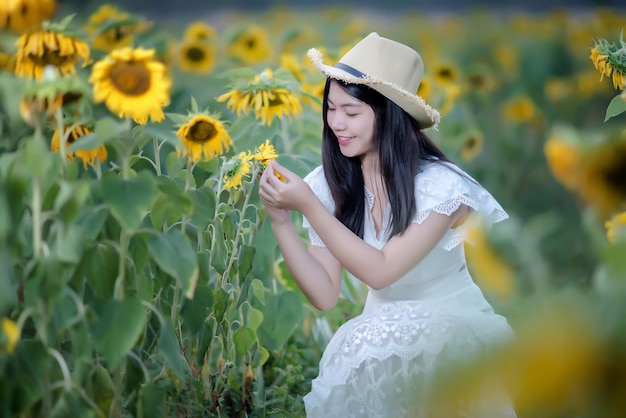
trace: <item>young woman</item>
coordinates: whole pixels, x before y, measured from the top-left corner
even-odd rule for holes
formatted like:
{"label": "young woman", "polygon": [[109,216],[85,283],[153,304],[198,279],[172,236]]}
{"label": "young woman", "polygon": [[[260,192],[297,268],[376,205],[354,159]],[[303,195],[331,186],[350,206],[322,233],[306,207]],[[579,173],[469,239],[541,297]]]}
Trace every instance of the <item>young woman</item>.
{"label": "young woman", "polygon": [[[508,215],[486,190],[446,158],[443,153],[421,130],[438,125],[439,114],[416,95],[424,69],[420,55],[409,47],[372,33],[359,42],[334,67],[323,64],[320,52],[311,48],[309,58],[327,78],[323,101],[322,164],[303,179],[273,161],[261,178],[259,192],[289,270],[312,304],[323,311],[332,308],[338,301],[343,268],[370,288],[363,313],[342,325],[331,339],[320,362],[319,376],[312,382],[312,390],[304,399],[308,417],[451,417],[500,418],[517,416],[501,386],[480,383],[481,389],[467,399],[461,396],[438,403],[433,380],[448,366],[510,340],[512,333],[506,319],[496,314],[470,276],[464,259],[462,225],[471,212],[478,214],[489,224],[506,219]],[[310,237],[308,247],[303,244],[289,212],[293,210],[301,212]]]}

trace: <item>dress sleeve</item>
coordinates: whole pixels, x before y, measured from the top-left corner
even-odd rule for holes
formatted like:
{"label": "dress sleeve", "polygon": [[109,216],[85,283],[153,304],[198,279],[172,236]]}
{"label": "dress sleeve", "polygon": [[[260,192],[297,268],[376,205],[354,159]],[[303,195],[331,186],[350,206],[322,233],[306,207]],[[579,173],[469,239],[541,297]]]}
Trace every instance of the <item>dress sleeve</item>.
{"label": "dress sleeve", "polygon": [[[328,185],[325,178],[322,166],[318,166],[307,175],[303,180],[306,182],[323,205],[330,213],[334,213],[334,202]],[[312,227],[307,218],[303,216],[303,221],[302,226],[308,229],[308,232],[311,245],[321,247],[325,247],[325,244]]]}
{"label": "dress sleeve", "polygon": [[[491,194],[469,175],[453,164],[444,162],[440,163],[432,163],[416,176],[415,189],[417,210],[412,222],[421,223],[433,212],[451,216],[461,205],[465,205],[477,213],[487,227],[507,219],[508,215]],[[445,249],[450,250],[466,240],[466,235],[460,226],[446,236],[446,242],[442,243]]]}

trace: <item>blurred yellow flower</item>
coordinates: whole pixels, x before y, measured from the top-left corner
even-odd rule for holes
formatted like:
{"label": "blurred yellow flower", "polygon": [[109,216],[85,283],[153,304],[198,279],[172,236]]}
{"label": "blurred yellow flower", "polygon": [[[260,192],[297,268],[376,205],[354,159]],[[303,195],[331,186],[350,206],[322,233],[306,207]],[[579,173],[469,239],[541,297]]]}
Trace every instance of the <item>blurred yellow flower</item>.
{"label": "blurred yellow flower", "polygon": [[154,60],[155,50],[139,48],[133,49],[128,47],[113,51],[104,58],[94,64],[89,80],[93,85],[94,99],[96,103],[104,102],[108,109],[120,117],[130,117],[139,124],[146,124],[149,118],[156,122],[160,122],[165,118],[162,108],[170,104],[170,89],[172,82],[163,63]]}
{"label": "blurred yellow flower", "polygon": [[7,339],[6,347],[9,353],[13,353],[18,342],[21,336],[21,332],[16,323],[8,318],[4,317],[2,320],[2,330],[5,335]]}
{"label": "blurred yellow flower", "polygon": [[183,37],[184,40],[189,41],[194,41],[209,42],[214,41],[217,36],[217,32],[214,27],[209,24],[202,21],[194,21],[189,24],[186,28]]}
{"label": "blurred yellow flower", "polygon": [[303,91],[302,100],[303,104],[309,105],[314,111],[318,112],[322,112],[322,104],[323,94],[325,86],[325,80],[323,80],[315,84],[305,83],[301,85],[302,93]]}
{"label": "blurred yellow flower", "polygon": [[93,49],[108,52],[124,47],[128,47],[132,45],[136,35],[146,32],[152,25],[148,22],[143,22],[134,16],[127,12],[119,9],[115,6],[107,3],[103,5],[94,13],[89,18],[85,26],[85,31],[93,38],[92,43]]}
{"label": "blurred yellow flower", "polygon": [[[289,118],[302,112],[302,106],[295,92],[296,85],[275,76],[271,70],[267,69],[261,73],[256,75],[252,81],[241,80],[235,81],[235,89],[216,98],[218,102],[228,101],[227,107],[236,112],[238,116],[253,111],[256,119],[260,119],[263,125],[270,126],[275,118],[282,120],[285,116]],[[282,74],[289,73],[283,69]]]}
{"label": "blurred yellow flower", "polygon": [[34,30],[25,33],[19,37],[16,43],[17,47],[15,66],[15,74],[33,79],[42,79],[45,66],[52,66],[57,69],[58,73],[65,75],[76,75],[75,66],[79,60],[83,60],[83,66],[88,64],[90,56],[90,50],[87,44],[75,38],[54,30]]}
{"label": "blurred yellow flower", "polygon": [[272,50],[271,45],[267,31],[263,28],[256,25],[252,25],[234,36],[227,46],[227,51],[228,55],[240,61],[245,65],[250,66],[257,64],[266,60],[270,57]]}
{"label": "blurred yellow flower", "polygon": [[424,75],[421,80],[420,84],[416,93],[427,102],[430,102],[432,99],[431,95],[432,91],[432,80],[429,76],[425,75]]}
{"label": "blurred yellow flower", "polygon": [[584,202],[595,210],[600,217],[606,219],[616,213],[626,209],[626,134],[619,137],[607,139],[602,143],[593,147],[584,158],[580,167],[580,177],[579,192]]}
{"label": "blurred yellow flower", "polygon": [[457,84],[460,78],[458,68],[450,64],[440,63],[434,69],[432,73],[435,81],[443,85],[453,84]]}
{"label": "blurred yellow flower", "polygon": [[465,248],[469,268],[478,286],[486,292],[502,299],[510,298],[514,294],[516,278],[513,270],[494,250],[488,239],[487,231],[482,223],[474,217],[470,217],[465,224],[465,230],[467,241]]}
{"label": "blurred yellow flower", "polygon": [[210,160],[225,153],[233,144],[231,138],[223,124],[217,116],[211,116],[204,114],[192,114],[186,123],[182,124],[178,130],[177,135],[181,140],[185,149],[177,149],[178,155],[185,156],[195,163],[203,158]]}
{"label": "blurred yellow flower", "polygon": [[595,41],[595,46],[591,51],[590,57],[596,69],[601,73],[601,81],[604,76],[611,78],[615,89],[622,90],[626,88],[626,62],[626,53],[624,49],[626,45],[623,44],[619,50],[614,44],[610,44],[605,40],[601,38]]}
{"label": "blurred yellow flower", "polygon": [[514,122],[521,123],[530,121],[534,119],[537,113],[536,107],[533,101],[527,96],[520,96],[511,99],[505,103],[503,110],[503,117]]}
{"label": "blurred yellow flower", "polygon": [[227,189],[237,190],[242,184],[244,177],[248,177],[251,172],[251,161],[254,157],[251,153],[241,152],[224,164],[224,188]]}
{"label": "blurred yellow flower", "polygon": [[3,0],[0,4],[0,29],[7,29],[15,33],[21,33],[25,31],[36,27],[46,20],[50,19],[54,15],[57,10],[57,0]]}
{"label": "blurred yellow flower", "polygon": [[563,185],[570,190],[574,190],[579,185],[579,172],[582,159],[582,152],[573,142],[554,136],[548,139],[544,146],[544,153],[546,157],[549,168],[553,176]]}
{"label": "blurred yellow flower", "polygon": [[462,141],[460,148],[460,155],[462,159],[467,162],[471,162],[479,155],[482,150],[483,144],[483,137],[481,133],[477,131],[474,131],[466,138]]}
{"label": "blurred yellow flower", "polygon": [[496,60],[496,62],[503,71],[505,75],[509,77],[513,77],[517,74],[518,64],[519,56],[518,58],[518,53],[512,46],[505,44],[494,47],[493,54]]}
{"label": "blurred yellow flower", "polygon": [[288,53],[284,53],[280,55],[279,62],[279,66],[289,71],[294,77],[297,81],[302,82],[305,77],[305,73],[303,68],[300,62],[294,54]]}
{"label": "blurred yellow flower", "polygon": [[215,64],[215,48],[212,44],[196,39],[195,40],[190,38],[183,41],[178,47],[178,66],[183,71],[204,74],[209,73],[213,68]]}
{"label": "blurred yellow flower", "polygon": [[607,238],[610,243],[615,244],[620,238],[622,239],[626,238],[626,211],[614,215],[611,219],[610,219],[605,222],[605,226],[607,230]]}
{"label": "blurred yellow flower", "polygon": [[[82,160],[84,169],[86,170],[88,165],[94,166],[96,162],[96,159],[101,163],[107,159],[108,155],[107,150],[103,144],[96,149],[79,150],[67,153],[66,158],[71,161],[74,157],[74,155]],[[66,142],[66,148],[82,137],[94,133],[91,129],[80,125],[72,127],[70,132],[68,133],[71,126],[69,125],[64,128],[64,135],[68,135]],[[61,135],[58,129],[54,133],[51,142],[51,150],[58,152],[60,149],[60,139]]]}
{"label": "blurred yellow flower", "polygon": [[562,77],[550,77],[546,82],[544,86],[544,92],[547,99],[551,102],[560,102],[569,98],[573,95],[572,92],[572,81],[566,78]]}

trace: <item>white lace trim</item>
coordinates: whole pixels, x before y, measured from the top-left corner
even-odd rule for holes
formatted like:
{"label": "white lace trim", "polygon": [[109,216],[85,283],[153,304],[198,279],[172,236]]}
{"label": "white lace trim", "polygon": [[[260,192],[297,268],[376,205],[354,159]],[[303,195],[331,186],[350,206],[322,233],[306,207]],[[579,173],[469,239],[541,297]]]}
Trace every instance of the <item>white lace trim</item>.
{"label": "white lace trim", "polygon": [[[424,170],[416,175],[415,191],[417,211],[412,221],[420,224],[433,212],[446,215],[452,215],[462,204],[467,206],[481,215],[487,227],[508,218],[507,214],[493,196],[470,176],[459,168],[449,163],[443,162],[430,162],[425,164]],[[334,212],[334,203],[321,166],[319,166],[306,176],[305,180],[329,212]],[[453,230],[440,244],[445,250],[450,250],[467,240],[462,232]],[[303,226],[309,230],[309,236],[312,246],[325,246],[322,240],[311,226],[307,219],[303,217]],[[366,204],[371,208],[374,196],[366,190]],[[387,230],[389,219],[384,219],[383,230]]]}

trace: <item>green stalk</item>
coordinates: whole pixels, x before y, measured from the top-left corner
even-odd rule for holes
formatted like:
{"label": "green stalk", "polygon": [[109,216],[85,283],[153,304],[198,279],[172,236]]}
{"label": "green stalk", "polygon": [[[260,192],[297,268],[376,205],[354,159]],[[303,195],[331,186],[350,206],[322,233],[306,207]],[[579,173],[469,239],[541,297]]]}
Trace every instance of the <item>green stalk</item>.
{"label": "green stalk", "polygon": [[154,158],[155,166],[157,177],[162,175],[162,171],[161,166],[160,155],[160,151],[161,147],[158,142],[157,138],[153,138]]}
{"label": "green stalk", "polygon": [[32,229],[33,251],[33,255],[36,260],[41,255],[42,241],[42,219],[41,196],[41,185],[39,180],[37,177],[33,177],[32,184],[33,182],[32,203],[31,202],[32,209],[32,223],[33,221]]}
{"label": "green stalk", "polygon": [[122,227],[120,235],[120,248],[119,253],[118,274],[115,282],[114,291],[114,298],[120,300],[124,299],[125,272],[126,272],[125,266],[125,262],[129,241],[129,237],[124,227]]}

